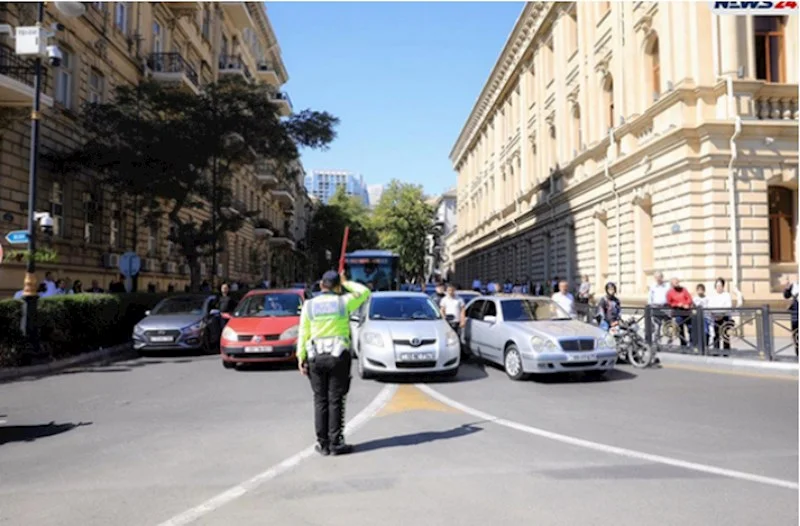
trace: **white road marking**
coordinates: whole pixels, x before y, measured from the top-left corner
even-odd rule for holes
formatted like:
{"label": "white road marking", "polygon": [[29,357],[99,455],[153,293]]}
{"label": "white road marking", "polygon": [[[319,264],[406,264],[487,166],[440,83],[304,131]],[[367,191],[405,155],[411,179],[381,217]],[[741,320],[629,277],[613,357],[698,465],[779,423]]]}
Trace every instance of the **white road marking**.
{"label": "white road marking", "polygon": [[[187,525],[254,490],[265,483],[277,477],[295,467],[308,458],[315,454],[314,444],[261,473],[223,492],[201,504],[159,524],[159,526],[180,526]],[[379,393],[371,403],[346,424],[345,434],[350,434],[362,426],[379,412],[389,401],[397,389],[397,385],[386,385]]]}
{"label": "white road marking", "polygon": [[0,425],[3,425],[7,423],[7,420],[4,419],[0,419]]}
{"label": "white road marking", "polygon": [[763,476],[701,464],[604,444],[556,433],[508,420],[502,419],[455,401],[424,384],[416,384],[418,388],[433,398],[453,408],[481,419],[506,427],[534,435],[575,446],[634,459],[663,464],[690,470],[794,490],[800,489],[800,485],[795,482]]}

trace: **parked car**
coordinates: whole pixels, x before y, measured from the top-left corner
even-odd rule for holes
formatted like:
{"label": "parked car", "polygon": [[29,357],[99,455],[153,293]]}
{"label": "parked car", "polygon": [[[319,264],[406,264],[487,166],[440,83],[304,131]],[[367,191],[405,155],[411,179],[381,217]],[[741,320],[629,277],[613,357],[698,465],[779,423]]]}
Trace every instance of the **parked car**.
{"label": "parked car", "polygon": [[479,358],[503,366],[508,376],[513,380],[520,380],[529,374],[545,374],[582,371],[595,376],[602,376],[615,367],[617,355],[613,338],[596,326],[572,319],[565,311],[549,298],[521,296],[479,296],[467,306],[466,325],[462,333],[462,341],[468,351]]}
{"label": "parked car", "polygon": [[260,289],[248,292],[241,300],[232,314],[223,314],[227,324],[221,335],[220,352],[223,366],[227,369],[235,368],[237,364],[250,363],[288,362],[296,360],[296,348],[301,310],[304,302],[311,294],[299,289]]}
{"label": "parked car", "polygon": [[215,295],[181,295],[167,298],[158,303],[134,328],[132,338],[134,349],[140,352],[173,351],[203,351],[210,352],[216,350],[219,340],[222,325]]}
{"label": "parked car", "polygon": [[471,302],[474,299],[480,296],[480,294],[474,291],[466,290],[456,290],[456,296],[460,298],[464,302],[465,306]]}
{"label": "parked car", "polygon": [[351,318],[351,332],[358,373],[363,379],[383,374],[435,373],[450,376],[457,375],[460,363],[460,343],[457,335],[443,318],[437,305],[424,292],[412,292],[389,291],[374,293]]}

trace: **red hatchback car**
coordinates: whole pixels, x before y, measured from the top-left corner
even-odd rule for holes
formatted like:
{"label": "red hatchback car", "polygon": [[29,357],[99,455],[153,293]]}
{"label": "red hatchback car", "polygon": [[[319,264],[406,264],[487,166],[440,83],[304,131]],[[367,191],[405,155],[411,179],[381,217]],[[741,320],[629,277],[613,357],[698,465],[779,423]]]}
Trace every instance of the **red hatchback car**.
{"label": "red hatchback car", "polygon": [[223,314],[227,324],[221,334],[220,349],[223,366],[227,369],[235,368],[238,363],[250,363],[291,362],[295,359],[301,308],[308,295],[307,291],[286,289],[284,290],[255,290],[248,293],[242,298],[232,314]]}

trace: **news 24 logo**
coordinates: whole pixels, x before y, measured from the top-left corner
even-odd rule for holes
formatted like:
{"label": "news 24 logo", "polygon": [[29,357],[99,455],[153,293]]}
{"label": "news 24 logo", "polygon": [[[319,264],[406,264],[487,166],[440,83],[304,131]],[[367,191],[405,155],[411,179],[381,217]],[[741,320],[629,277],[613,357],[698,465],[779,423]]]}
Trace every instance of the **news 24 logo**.
{"label": "news 24 logo", "polygon": [[797,14],[798,10],[798,2],[792,1],[712,1],[712,12],[716,14],[747,15],[786,15]]}

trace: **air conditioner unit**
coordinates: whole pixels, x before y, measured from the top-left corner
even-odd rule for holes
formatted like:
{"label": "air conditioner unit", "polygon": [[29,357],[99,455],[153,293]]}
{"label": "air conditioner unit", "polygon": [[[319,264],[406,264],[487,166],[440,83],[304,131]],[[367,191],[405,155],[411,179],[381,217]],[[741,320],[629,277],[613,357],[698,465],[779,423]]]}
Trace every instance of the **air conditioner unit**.
{"label": "air conditioner unit", "polygon": [[103,255],[103,267],[108,269],[117,268],[119,265],[119,255],[117,254],[107,253]]}

